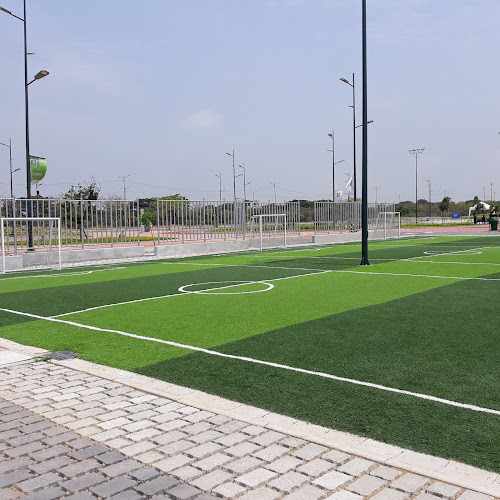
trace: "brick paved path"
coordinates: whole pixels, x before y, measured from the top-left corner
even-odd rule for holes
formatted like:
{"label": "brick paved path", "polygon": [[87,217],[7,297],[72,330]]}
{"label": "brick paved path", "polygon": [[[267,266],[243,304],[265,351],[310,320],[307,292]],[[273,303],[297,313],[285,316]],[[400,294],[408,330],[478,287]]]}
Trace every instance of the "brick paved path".
{"label": "brick paved path", "polygon": [[317,499],[356,500],[370,497],[376,500],[435,500],[439,498],[463,500],[494,500],[489,496],[349,454],[318,444],[138,390],[126,385],[77,371],[55,363],[30,361],[0,367],[0,500],[6,500],[23,496],[34,500],[62,498],[80,499],[105,498],[132,500],[141,498],[170,499],[197,499],[222,498],[248,500],[286,499],[291,500],[313,500]]}

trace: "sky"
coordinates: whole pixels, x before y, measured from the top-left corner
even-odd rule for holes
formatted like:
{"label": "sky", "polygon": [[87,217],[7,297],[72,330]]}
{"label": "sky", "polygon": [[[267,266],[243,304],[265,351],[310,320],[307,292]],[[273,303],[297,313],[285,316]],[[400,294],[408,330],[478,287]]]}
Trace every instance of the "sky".
{"label": "sky", "polygon": [[[192,200],[219,200],[221,175],[222,198],[233,200],[232,152],[234,148],[237,176],[245,170],[247,199],[272,200],[332,199],[332,130],[335,136],[335,162],[335,190],[342,190],[353,171],[352,89],[339,78],[355,79],[357,124],[362,122],[361,25],[361,0],[106,0],[27,0],[28,52],[28,73],[30,80],[42,68],[51,74],[29,86],[30,153],[47,159],[47,175],[38,188],[42,196],[59,196],[73,185],[97,180],[103,197],[123,197],[124,176],[127,199],[180,194]],[[368,88],[368,172],[369,201],[394,202],[418,198],[429,199],[429,180],[433,202],[448,196],[455,200],[500,198],[500,127],[499,0],[367,0]],[[23,23],[0,11],[0,143],[12,142],[13,169],[22,168],[13,174],[15,196],[26,196]],[[10,194],[9,149],[0,145],[0,197]],[[0,5],[23,18],[23,0],[0,0]],[[361,191],[361,128],[356,129],[358,195]],[[426,148],[418,159],[418,182],[414,157],[409,154],[409,149]],[[236,177],[236,198],[244,197],[243,176]]]}

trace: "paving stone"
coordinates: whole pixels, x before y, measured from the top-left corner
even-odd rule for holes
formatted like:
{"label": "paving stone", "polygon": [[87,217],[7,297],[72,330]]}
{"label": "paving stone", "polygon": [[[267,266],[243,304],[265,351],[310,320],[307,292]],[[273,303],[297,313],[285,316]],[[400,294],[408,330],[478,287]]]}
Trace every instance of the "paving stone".
{"label": "paving stone", "polygon": [[29,466],[34,463],[26,457],[19,457],[17,458],[0,463],[0,474],[4,474],[19,469]]}
{"label": "paving stone", "polygon": [[231,499],[241,495],[246,491],[246,488],[234,483],[229,482],[214,488],[213,493],[224,498]]}
{"label": "paving stone", "polygon": [[143,498],[143,496],[131,490],[127,490],[117,494],[110,497],[110,500],[138,500]]}
{"label": "paving stone", "polygon": [[35,464],[29,466],[30,470],[31,470],[37,474],[43,474],[48,472],[55,471],[63,467],[74,463],[75,462],[66,457],[58,457],[45,461]]}
{"label": "paving stone", "polygon": [[201,459],[213,454],[217,452],[222,449],[222,446],[214,443],[205,443],[199,446],[191,447],[187,452],[186,450],[186,455],[190,456],[194,458]]}
{"label": "paving stone", "polygon": [[306,460],[311,460],[315,458],[328,450],[329,449],[325,447],[314,443],[309,443],[295,451],[291,454],[297,457]]}
{"label": "paving stone", "polygon": [[161,447],[157,450],[168,456],[174,455],[180,452],[188,450],[196,446],[196,444],[186,440],[182,439],[174,442]]}
{"label": "paving stone", "polygon": [[139,431],[143,429],[148,428],[155,425],[155,423],[151,421],[147,420],[143,420],[141,421],[128,423],[127,425],[122,426],[122,428],[128,432],[134,432]]}
{"label": "paving stone", "polygon": [[[370,500],[406,500],[410,498],[410,495],[407,493],[388,488],[384,488],[383,490],[373,496],[372,496]],[[345,499],[348,500],[350,499]]]}
{"label": "paving stone", "polygon": [[374,476],[366,475],[361,477],[352,483],[347,486],[346,489],[354,493],[364,496],[368,496],[372,494],[376,491],[383,487],[387,482],[387,481]]}
{"label": "paving stone", "polygon": [[285,437],[284,435],[278,432],[272,431],[267,431],[254,437],[250,439],[250,441],[259,445],[264,446],[268,446],[276,442]]}
{"label": "paving stone", "polygon": [[153,449],[157,447],[157,444],[147,441],[136,443],[135,444],[123,447],[120,449],[121,453],[131,457],[145,452]]}
{"label": "paving stone", "polygon": [[84,438],[80,438],[72,441],[69,443],[73,449],[78,450],[91,446],[95,443],[94,442],[88,439]]}
{"label": "paving stone", "polygon": [[202,492],[197,488],[188,484],[183,484],[176,486],[168,491],[169,498],[176,500],[189,500],[199,498],[198,495]]}
{"label": "paving stone", "polygon": [[369,469],[375,465],[375,463],[371,461],[361,458],[356,457],[337,468],[338,471],[356,477],[367,472]]}
{"label": "paving stone", "polygon": [[174,420],[157,426],[157,428],[165,432],[168,432],[173,431],[179,429],[183,430],[182,429],[187,426],[188,422],[183,420]]}
{"label": "paving stone", "polygon": [[[274,500],[278,499],[281,495],[281,493],[266,487],[261,487],[242,496],[237,500]],[[199,500],[201,499],[196,499]]]}
{"label": "paving stone", "polygon": [[0,440],[3,440],[11,446],[16,447],[14,446],[19,446],[37,441],[46,438],[44,434],[38,432],[34,432],[29,434],[21,434],[17,431],[17,435],[12,437],[3,438],[0,435]]}
{"label": "paving stone", "polygon": [[49,422],[43,420],[35,423],[33,423],[21,428],[22,432],[26,434],[37,432],[53,427],[53,424]]}
{"label": "paving stone", "polygon": [[74,452],[68,455],[76,460],[83,460],[92,457],[97,457],[100,455],[110,451],[107,447],[100,445],[93,445],[78,451]]}
{"label": "paving stone", "polygon": [[125,431],[122,430],[118,428],[114,428],[109,430],[92,434],[92,439],[99,442],[104,442],[115,438],[121,436],[125,434]]}
{"label": "paving stone", "polygon": [[275,444],[270,446],[269,446],[258,451],[253,454],[256,457],[265,461],[271,461],[275,460],[289,452],[289,448]]}
{"label": "paving stone", "polygon": [[150,467],[146,467],[130,472],[128,475],[134,479],[138,480],[139,481],[144,481],[152,479],[156,477],[160,474],[156,469]]}
{"label": "paving stone", "polygon": [[40,442],[31,443],[9,449],[4,452],[7,456],[15,458],[25,455],[31,454],[44,448],[44,445]]}
{"label": "paving stone", "polygon": [[59,469],[58,472],[69,478],[75,477],[86,473],[93,472],[97,471],[101,465],[100,465],[98,461],[94,459],[87,459],[82,461],[77,462],[71,465],[66,466]]}
{"label": "paving stone", "polygon": [[290,471],[273,480],[269,482],[267,486],[278,490],[284,493],[290,493],[294,489],[300,486],[304,483],[308,481],[308,477],[302,474],[292,471]]}
{"label": "paving stone", "polygon": [[283,474],[291,470],[294,470],[305,462],[295,457],[290,456],[286,456],[279,459],[269,464],[265,465],[266,468],[278,473]]}
{"label": "paving stone", "polygon": [[240,432],[236,432],[229,434],[222,434],[222,436],[214,439],[213,441],[223,446],[233,446],[244,441],[248,439],[248,435],[244,434]]}
{"label": "paving stone", "polygon": [[329,500],[360,500],[360,499],[359,495],[353,493],[345,490],[341,490],[325,498]]}
{"label": "paving stone", "polygon": [[135,489],[140,492],[149,497],[157,494],[162,493],[170,489],[179,484],[179,481],[176,479],[167,475],[163,475],[156,478],[145,482],[136,487]]}
{"label": "paving stone", "polygon": [[226,482],[230,481],[234,476],[228,472],[221,470],[215,470],[196,479],[189,482],[194,486],[204,491],[209,491],[221,485]]}
{"label": "paving stone", "polygon": [[[325,492],[324,490],[311,485],[306,485],[283,497],[283,499],[290,500],[317,500],[321,498],[324,498]],[[359,498],[356,500],[360,500]]]}
{"label": "paving stone", "polygon": [[151,440],[160,445],[164,445],[169,444],[173,442],[187,438],[189,436],[185,433],[180,431],[173,430],[175,431],[168,432],[164,434],[156,436]]}
{"label": "paving stone", "polygon": [[211,471],[219,467],[232,460],[232,458],[222,453],[216,453],[207,457],[202,460],[194,462],[192,466],[202,470],[203,471]]}
{"label": "paving stone", "polygon": [[19,497],[19,494],[12,490],[11,489],[1,488],[0,491],[0,498],[3,500],[11,500],[15,499]]}
{"label": "paving stone", "polygon": [[226,449],[224,453],[237,457],[241,457],[245,455],[253,453],[262,448],[258,445],[250,442],[245,442]]}
{"label": "paving stone", "polygon": [[204,474],[204,472],[189,465],[187,465],[174,470],[171,473],[171,475],[183,481],[190,481],[199,477]]}
{"label": "paving stone", "polygon": [[118,438],[113,439],[105,442],[107,447],[117,449],[134,444],[132,442],[126,439],[118,437]]}
{"label": "paving stone", "polygon": [[161,470],[165,472],[170,472],[176,469],[191,463],[195,460],[183,454],[178,454],[164,460],[154,463],[153,465]]}
{"label": "paving stone", "polygon": [[162,433],[161,431],[153,428],[148,428],[132,433],[128,433],[127,438],[131,440],[136,442],[144,440],[153,438],[153,437]]}
{"label": "paving stone", "polygon": [[375,469],[370,472],[370,475],[378,477],[386,480],[391,481],[395,479],[402,474],[402,472],[396,469],[382,465]]}
{"label": "paving stone", "polygon": [[493,497],[488,495],[469,490],[466,490],[463,494],[458,497],[457,500],[493,500]]}
{"label": "paving stone", "polygon": [[450,499],[454,498],[461,490],[459,487],[444,483],[439,481],[434,483],[427,487],[426,492],[436,495],[443,498]]}
{"label": "paving stone", "polygon": [[247,423],[232,419],[230,419],[230,420],[223,424],[218,426],[215,430],[228,434],[243,429],[241,428],[245,428],[249,425]]}
{"label": "paving stone", "polygon": [[327,460],[328,460],[336,464],[342,464],[346,462],[350,459],[354,457],[345,453],[333,450],[326,453],[320,458]]}
{"label": "paving stone", "polygon": [[50,487],[39,491],[35,492],[26,496],[23,496],[24,499],[33,500],[51,500],[61,498],[66,494],[61,490],[55,487]]}
{"label": "paving stone", "polygon": [[[201,444],[209,441],[213,441],[218,438],[222,437],[224,434],[220,432],[215,430],[205,429],[204,431],[197,433],[191,432],[190,428],[191,426],[182,427],[182,431],[190,434],[189,439],[197,443]],[[205,425],[209,426],[209,424],[201,423],[203,424],[194,424],[197,425]]]}
{"label": "paving stone", "polygon": [[115,451],[108,451],[110,452],[103,453],[99,455],[98,456],[98,461],[106,465],[111,465],[127,458],[126,457],[125,455],[119,452]]}
{"label": "paving stone", "polygon": [[135,459],[143,463],[151,464],[159,461],[164,458],[164,455],[155,451],[150,451],[137,455],[134,456]]}
{"label": "paving stone", "polygon": [[186,416],[185,419],[192,423],[199,422],[205,420],[206,420],[214,414],[206,410],[201,410],[199,411]]}
{"label": "paving stone", "polygon": [[243,475],[236,478],[234,481],[250,488],[255,488],[269,481],[274,478],[278,475],[277,473],[261,467],[251,471]]}
{"label": "paving stone", "polygon": [[409,493],[414,494],[423,489],[430,481],[430,479],[422,476],[410,473],[408,473],[393,481],[390,485],[390,487],[399,491],[405,492]]}
{"label": "paving stone", "polygon": [[80,435],[73,432],[67,432],[60,434],[44,439],[44,441],[47,445],[52,446],[73,440],[79,439]]}
{"label": "paving stone", "polygon": [[335,466],[333,463],[322,459],[316,459],[302,465],[299,467],[297,467],[297,472],[303,473],[307,475],[312,477],[316,477],[334,468]]}
{"label": "paving stone", "polygon": [[24,470],[19,471],[14,471],[6,474],[0,477],[0,488],[5,488],[31,478],[31,474]]}
{"label": "paving stone", "polygon": [[433,495],[428,493],[423,492],[418,494],[414,497],[413,497],[414,499],[423,500],[436,500],[436,496]]}
{"label": "paving stone", "polygon": [[119,477],[108,481],[107,481],[97,486],[90,488],[90,491],[103,498],[107,498],[130,488],[136,485],[136,481],[125,477]]}
{"label": "paving stone", "polygon": [[352,480],[352,476],[336,471],[331,471],[313,481],[313,484],[326,489],[330,490],[334,490]]}
{"label": "paving stone", "polygon": [[306,441],[303,440],[295,437],[290,437],[280,440],[278,444],[285,446],[292,449],[300,447],[306,444]]}
{"label": "paving stone", "polygon": [[213,416],[208,418],[207,421],[215,425],[222,425],[232,420],[231,418],[224,415],[215,415]]}
{"label": "paving stone", "polygon": [[120,475],[127,474],[137,469],[142,468],[142,464],[134,459],[129,459],[124,461],[113,464],[106,467],[102,468],[100,472],[106,475],[106,476],[114,478]]}

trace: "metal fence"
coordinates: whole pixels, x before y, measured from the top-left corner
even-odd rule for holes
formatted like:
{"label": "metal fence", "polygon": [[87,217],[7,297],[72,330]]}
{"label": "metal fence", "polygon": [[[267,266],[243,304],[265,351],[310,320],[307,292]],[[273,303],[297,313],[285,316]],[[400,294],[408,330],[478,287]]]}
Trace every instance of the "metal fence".
{"label": "metal fence", "polygon": [[[361,202],[345,202],[315,201],[314,206],[314,225],[315,233],[331,233],[353,232],[361,230]],[[378,214],[384,212],[395,212],[395,205],[390,203],[368,203],[368,229],[375,229]]]}
{"label": "metal fence", "polygon": [[[265,215],[286,214],[287,233],[300,234],[300,202],[272,203],[233,201],[218,201],[158,200],[156,209],[157,231],[156,238],[159,244],[167,242],[176,242],[239,239],[251,238],[255,236],[253,229],[252,222],[255,215]],[[273,230],[274,234],[284,232],[283,224],[274,226]]]}
{"label": "metal fence", "polygon": [[[144,240],[152,240],[159,245],[175,242],[180,243],[202,241],[255,238],[259,237],[259,230],[255,225],[256,215],[286,215],[286,226],[282,217],[267,217],[264,229],[267,236],[281,236],[285,232],[290,235],[300,235],[300,202],[279,203],[250,201],[228,201],[155,200],[150,204],[148,216],[151,223],[146,225],[145,234],[141,234],[141,220],[144,210],[140,208],[139,200],[119,200],[19,199],[0,198],[0,217],[22,217],[22,221],[9,221],[4,231],[6,251],[24,251],[28,247],[29,223],[25,220],[28,214],[28,204],[32,204],[32,217],[57,217],[61,219],[62,247],[110,246],[128,244],[145,244]],[[325,233],[357,231],[361,228],[361,202],[323,202],[317,201],[314,205],[314,233]],[[32,229],[34,248],[42,248],[51,243],[43,224],[35,220]],[[379,203],[368,205],[369,228],[374,229],[378,213],[394,211],[394,204]]]}
{"label": "metal fence", "polygon": [[[2,217],[15,217],[26,218],[28,214],[28,204],[31,204],[33,217],[57,217],[61,219],[62,247],[82,247],[94,245],[108,245],[113,246],[117,244],[134,243],[140,244],[139,221],[139,201],[105,200],[31,199],[0,199],[0,213]],[[5,230],[6,234],[5,241],[6,250],[22,250],[27,248],[29,228],[27,224],[32,224],[33,244],[35,248],[45,247],[49,243],[44,225],[37,221],[30,223],[26,220],[20,221],[9,221]]]}

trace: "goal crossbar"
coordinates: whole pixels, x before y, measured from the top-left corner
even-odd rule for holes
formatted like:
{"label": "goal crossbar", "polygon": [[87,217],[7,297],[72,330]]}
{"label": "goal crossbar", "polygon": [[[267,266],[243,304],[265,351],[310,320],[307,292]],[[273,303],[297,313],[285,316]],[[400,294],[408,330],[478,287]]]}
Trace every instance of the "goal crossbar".
{"label": "goal crossbar", "polygon": [[[2,258],[2,274],[7,273],[6,260],[5,229],[8,225],[9,221],[13,223],[14,229],[16,228],[16,222],[20,223],[22,228],[23,223],[34,222],[49,222],[49,241],[47,258],[49,264],[49,258],[52,248],[52,231],[53,223],[57,223],[57,235],[58,257],[58,269],[62,269],[62,258],[61,254],[62,248],[62,240],[61,221],[59,217],[0,217],[0,234]],[[14,234],[14,239],[17,237]]]}

